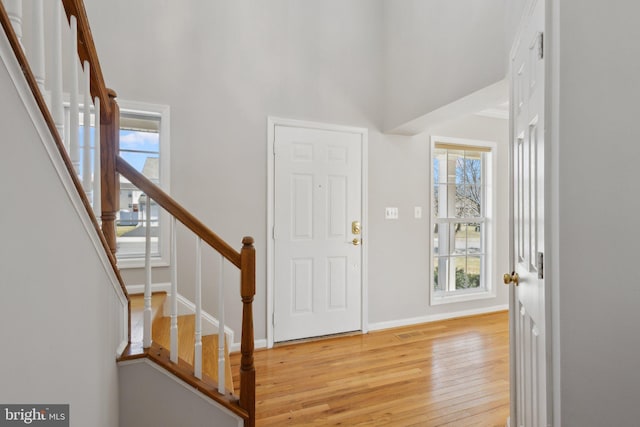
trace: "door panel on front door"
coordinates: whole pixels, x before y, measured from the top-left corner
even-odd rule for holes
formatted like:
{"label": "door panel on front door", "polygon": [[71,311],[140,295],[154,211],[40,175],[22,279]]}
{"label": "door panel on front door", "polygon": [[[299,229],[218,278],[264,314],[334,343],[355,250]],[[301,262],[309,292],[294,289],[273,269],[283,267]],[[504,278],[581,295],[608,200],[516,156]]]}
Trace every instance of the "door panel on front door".
{"label": "door panel on front door", "polygon": [[352,222],[361,220],[361,138],[358,134],[276,125],[275,138],[275,181],[274,219],[275,227],[274,338],[276,342],[331,334],[361,329],[361,248],[353,244]]}

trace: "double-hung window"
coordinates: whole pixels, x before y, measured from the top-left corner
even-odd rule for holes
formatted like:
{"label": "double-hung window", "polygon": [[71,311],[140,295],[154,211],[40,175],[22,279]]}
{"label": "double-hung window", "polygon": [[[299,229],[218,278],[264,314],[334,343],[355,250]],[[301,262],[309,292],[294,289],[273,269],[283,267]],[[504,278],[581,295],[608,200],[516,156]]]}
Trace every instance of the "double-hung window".
{"label": "double-hung window", "polygon": [[[169,109],[165,106],[125,102],[120,102],[120,148],[119,155],[147,178],[168,192],[169,180],[168,156],[169,152]],[[151,199],[149,212],[146,211],[146,195],[126,179],[120,175],[120,194],[119,209],[116,216],[117,252],[120,266],[127,267],[137,267],[142,265],[145,247],[146,219],[150,218],[151,249],[152,263],[158,265],[168,264],[169,222],[167,214]]]}
{"label": "double-hung window", "polygon": [[490,143],[434,137],[432,141],[432,219],[433,223],[432,236],[432,274],[431,299],[433,304],[485,297],[494,293],[489,278],[491,267],[490,262],[493,236],[491,219],[493,210],[492,183],[493,154],[496,145]]}
{"label": "double-hung window", "polygon": [[[141,173],[165,191],[169,192],[169,106],[118,100],[120,111],[120,146],[119,155]],[[120,267],[140,267],[144,265],[145,247],[145,231],[147,215],[151,221],[151,253],[153,265],[168,265],[169,233],[169,220],[166,213],[152,200],[150,212],[145,212],[146,196],[125,178],[120,176],[120,190],[119,209],[116,213],[116,238],[118,263]],[[92,108],[91,117],[90,141],[82,144],[82,149],[90,148],[93,154],[95,147],[95,113]],[[84,140],[84,115],[80,113],[79,139]],[[93,181],[92,174],[97,174],[97,168],[92,159],[89,179]],[[80,176],[85,176],[83,162],[76,166]],[[70,107],[65,108],[66,120],[68,124],[70,120]]]}

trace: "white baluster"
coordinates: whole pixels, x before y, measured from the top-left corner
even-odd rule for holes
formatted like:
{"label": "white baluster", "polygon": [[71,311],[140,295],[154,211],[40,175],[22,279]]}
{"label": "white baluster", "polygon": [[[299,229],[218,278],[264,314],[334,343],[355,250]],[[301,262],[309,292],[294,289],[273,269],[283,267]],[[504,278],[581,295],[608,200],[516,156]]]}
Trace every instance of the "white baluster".
{"label": "white baluster", "polygon": [[178,314],[177,291],[177,252],[176,229],[176,221],[175,217],[172,217],[171,226],[171,249],[170,251],[171,257],[170,261],[171,265],[171,296],[170,317],[171,321],[170,332],[170,359],[173,363],[177,363],[178,359]]}
{"label": "white baluster", "polygon": [[94,212],[99,223],[101,223],[100,216],[101,218],[101,188],[100,145],[100,100],[97,96],[94,101],[94,146],[93,157],[94,161],[93,174],[93,206]]}
{"label": "white baluster", "polygon": [[83,112],[83,137],[82,160],[82,177],[83,187],[89,198],[91,200],[92,183],[91,170],[91,145],[90,141],[91,127],[91,114],[90,71],[90,65],[88,61],[84,61],[84,89]]}
{"label": "white baluster", "polygon": [[196,256],[196,280],[195,303],[196,306],[195,311],[195,334],[194,357],[194,375],[201,380],[202,377],[202,340],[201,317],[201,299],[202,279],[201,264],[202,242],[200,237],[197,237]]}
{"label": "white baluster", "polygon": [[64,142],[65,148],[68,154],[70,151],[70,133],[71,135],[70,128],[70,109],[68,108],[64,108]]}
{"label": "white baluster", "polygon": [[75,171],[78,175],[80,168],[80,160],[78,135],[79,131],[79,107],[78,84],[79,80],[78,73],[77,38],[77,20],[75,16],[71,16],[70,20],[71,38],[70,54],[69,61],[71,70],[70,97],[70,118],[69,141],[70,145],[69,150],[69,155]]}
{"label": "white baluster", "polygon": [[146,203],[145,204],[145,258],[145,281],[144,296],[143,341],[143,347],[147,348],[151,346],[152,328],[151,319],[152,315],[151,302],[152,298],[151,287],[152,274],[151,267],[151,217],[150,213],[151,205],[151,198],[145,194]]}
{"label": "white baluster", "polygon": [[224,300],[224,258],[220,253],[219,258],[218,294],[218,311],[219,315],[218,334],[218,392],[224,395],[226,391],[225,382],[225,323]]}
{"label": "white baluster", "polygon": [[45,43],[44,20],[44,13],[43,0],[33,0],[33,40],[31,65],[33,73],[41,93],[42,93],[46,100],[45,83]]}
{"label": "white baluster", "polygon": [[51,38],[52,42],[52,69],[50,75],[51,80],[50,87],[52,92],[51,107],[52,115],[59,134],[62,140],[65,141],[64,125],[65,119],[64,115],[63,94],[62,63],[62,48],[61,1],[53,1],[53,33]]}
{"label": "white baluster", "polygon": [[6,11],[11,22],[15,32],[21,44],[22,42],[22,14],[23,10],[22,5],[22,0],[5,0],[4,2]]}

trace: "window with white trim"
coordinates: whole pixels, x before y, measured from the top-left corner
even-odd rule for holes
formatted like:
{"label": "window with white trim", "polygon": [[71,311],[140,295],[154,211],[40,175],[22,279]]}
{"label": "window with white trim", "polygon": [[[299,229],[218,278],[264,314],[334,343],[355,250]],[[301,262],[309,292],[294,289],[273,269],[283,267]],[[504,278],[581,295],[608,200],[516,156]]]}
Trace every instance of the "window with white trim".
{"label": "window with white trim", "polygon": [[[120,108],[120,148],[119,155],[145,176],[165,191],[169,192],[169,106],[118,100]],[[145,236],[145,215],[150,214],[151,224],[151,252],[153,265],[168,265],[169,237],[169,217],[152,199],[150,213],[145,212],[145,195],[125,178],[120,175],[120,192],[119,209],[116,214],[116,236],[118,265],[123,268],[132,267],[140,267],[144,266]],[[95,132],[94,125],[95,119],[91,120],[91,146],[94,145]],[[83,135],[83,126],[80,125],[79,134]],[[81,116],[80,123],[84,122]]]}
{"label": "window with white trim", "polygon": [[493,144],[470,141],[451,140],[447,142],[435,139],[432,144],[432,215],[433,221],[432,244],[432,302],[437,303],[450,299],[459,300],[461,296],[470,299],[485,296],[492,291],[488,278],[490,252],[492,245],[491,215],[493,202],[491,189]]}
{"label": "window with white trim", "polygon": [[[169,193],[169,110],[167,106],[120,101],[120,156],[145,176],[165,191]],[[152,265],[168,265],[169,239],[169,215],[151,199],[150,212],[145,212],[146,195],[120,175],[120,205],[116,220],[117,246],[117,254],[120,267],[139,267],[143,265],[145,245],[145,225],[146,215],[150,215],[151,225],[151,245]]]}

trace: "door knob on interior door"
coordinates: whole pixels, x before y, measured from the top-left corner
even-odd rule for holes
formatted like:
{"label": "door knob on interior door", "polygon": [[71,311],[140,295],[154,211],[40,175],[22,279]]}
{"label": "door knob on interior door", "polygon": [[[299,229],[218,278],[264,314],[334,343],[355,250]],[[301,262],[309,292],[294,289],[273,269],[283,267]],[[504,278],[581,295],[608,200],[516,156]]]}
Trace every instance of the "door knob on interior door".
{"label": "door knob on interior door", "polygon": [[510,283],[514,283],[517,287],[519,284],[519,276],[515,271],[510,274],[506,272],[503,276],[503,280],[505,285],[509,285]]}
{"label": "door knob on interior door", "polygon": [[361,242],[358,238],[354,238],[351,242],[354,246],[357,246],[361,244]]}

